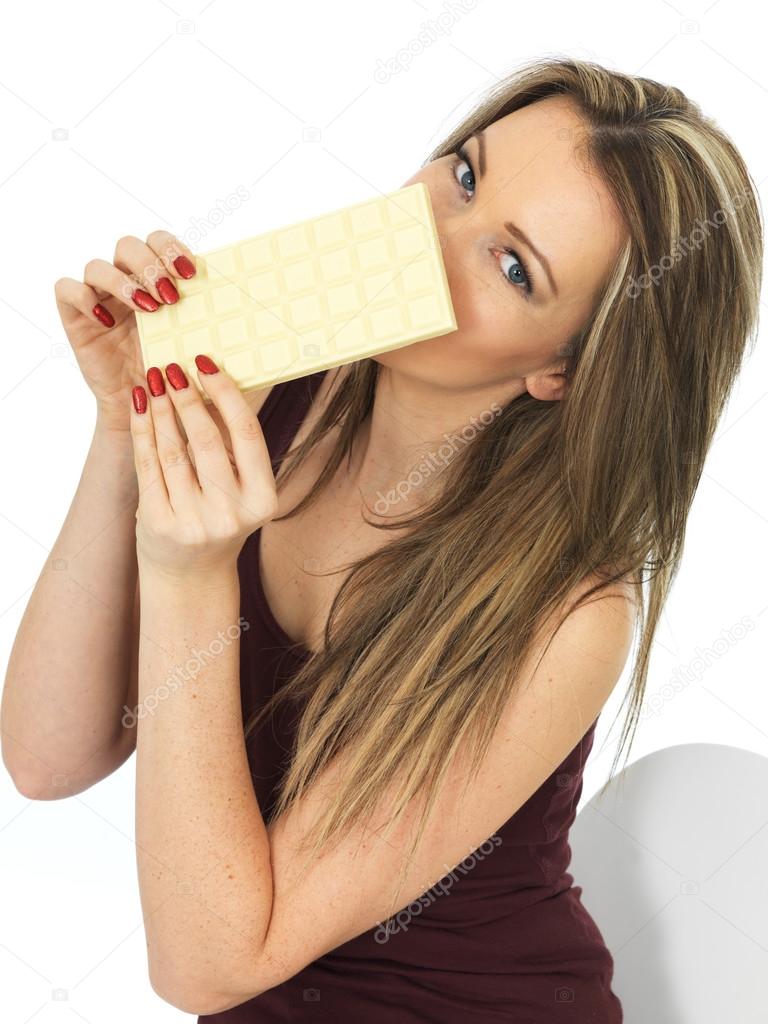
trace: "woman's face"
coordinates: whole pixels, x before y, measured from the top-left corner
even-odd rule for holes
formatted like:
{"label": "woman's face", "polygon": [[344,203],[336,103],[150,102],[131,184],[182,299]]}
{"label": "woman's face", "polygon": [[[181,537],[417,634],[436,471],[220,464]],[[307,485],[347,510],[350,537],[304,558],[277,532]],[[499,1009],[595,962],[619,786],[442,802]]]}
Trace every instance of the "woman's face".
{"label": "woman's face", "polygon": [[[573,151],[583,130],[576,110],[566,97],[551,97],[509,114],[463,143],[464,156],[448,155],[426,165],[403,185],[421,182],[428,186],[458,327],[455,332],[375,357],[385,366],[447,388],[475,389],[522,381],[520,388],[545,401],[563,397],[564,348],[586,321],[625,237],[620,217],[601,179],[578,164]],[[530,248],[519,234],[509,232],[504,225],[511,225],[530,240]]]}

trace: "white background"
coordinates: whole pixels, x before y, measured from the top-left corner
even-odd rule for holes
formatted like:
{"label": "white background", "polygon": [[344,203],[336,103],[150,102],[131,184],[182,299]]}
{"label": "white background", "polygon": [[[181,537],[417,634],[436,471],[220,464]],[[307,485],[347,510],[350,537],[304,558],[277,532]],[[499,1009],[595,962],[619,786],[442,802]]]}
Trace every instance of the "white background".
{"label": "white background", "polygon": [[[250,4],[227,1],[102,3],[27,3],[5,8],[0,34],[0,213],[3,229],[0,323],[2,330],[2,452],[0,645],[6,662],[23,610],[70,506],[95,423],[95,401],[83,381],[58,320],[52,284],[60,276],[79,278],[89,258],[112,259],[116,239],[166,227],[198,252],[399,188],[482,92],[526,58],[548,54],[577,56],[680,86],[733,137],[764,194],[768,171],[764,37],[748,2],[615,4],[512,4],[498,0],[461,4],[397,0],[379,6],[358,2]],[[188,1016],[159,1000],[149,985],[135,862],[132,756],[114,775],[79,796],[56,802],[30,802],[18,793],[4,770],[0,776],[0,975],[4,1021],[130,1022],[182,1020]],[[683,566],[657,636],[647,694],[660,700],[658,713],[645,715],[630,759],[690,741],[728,744],[768,755],[765,683],[766,629],[765,545],[768,508],[762,442],[766,436],[765,350],[758,344],[716,436],[690,518]],[[584,786],[582,806],[607,778],[622,718],[611,728],[627,675],[603,711]],[[440,15],[444,32],[418,52],[417,38]],[[383,82],[374,76],[393,57],[399,70]],[[740,622],[741,640],[727,634]]]}

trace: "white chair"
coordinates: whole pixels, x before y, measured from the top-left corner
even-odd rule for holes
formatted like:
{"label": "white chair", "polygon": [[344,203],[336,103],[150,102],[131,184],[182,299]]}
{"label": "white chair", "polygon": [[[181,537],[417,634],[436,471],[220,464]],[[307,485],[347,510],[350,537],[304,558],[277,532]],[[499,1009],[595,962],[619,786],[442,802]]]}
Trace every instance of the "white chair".
{"label": "white chair", "polygon": [[582,889],[582,901],[601,931],[616,964],[612,987],[623,1004],[625,1024],[767,1024],[768,1012],[768,759],[749,751],[724,745],[697,743],[662,749],[631,764],[579,811],[570,832],[572,859],[568,869]]}

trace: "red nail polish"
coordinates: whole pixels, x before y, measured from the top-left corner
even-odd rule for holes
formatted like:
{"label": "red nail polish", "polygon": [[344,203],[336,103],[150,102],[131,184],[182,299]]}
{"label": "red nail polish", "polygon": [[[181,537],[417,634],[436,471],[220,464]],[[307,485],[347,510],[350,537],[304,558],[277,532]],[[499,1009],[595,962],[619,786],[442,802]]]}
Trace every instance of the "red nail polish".
{"label": "red nail polish", "polygon": [[146,375],[150,391],[153,396],[159,396],[165,393],[165,386],[162,373],[158,367],[152,367],[147,370]]}
{"label": "red nail polish", "polygon": [[98,319],[98,320],[108,328],[114,326],[115,320],[109,311],[103,306],[97,303],[93,308],[92,312]]}
{"label": "red nail polish", "polygon": [[195,362],[198,369],[202,372],[208,374],[214,374],[220,371],[219,369],[212,359],[203,354],[200,354],[195,357]]}
{"label": "red nail polish", "polygon": [[173,261],[174,266],[180,275],[182,277],[186,279],[191,278],[195,273],[195,268],[192,262],[184,255],[181,255]]}
{"label": "red nail polish", "polygon": [[159,305],[151,295],[142,289],[136,289],[132,296],[134,302],[144,311],[156,311],[159,307]]}
{"label": "red nail polish", "polygon": [[179,390],[188,387],[188,381],[181,367],[176,363],[171,363],[166,366],[166,375],[169,381],[175,390]]}
{"label": "red nail polish", "polygon": [[135,386],[132,390],[133,405],[137,413],[142,414],[146,412],[147,404],[147,396],[143,386]]}
{"label": "red nail polish", "polygon": [[170,278],[164,277],[157,280],[157,290],[164,303],[171,304],[176,303],[180,297]]}

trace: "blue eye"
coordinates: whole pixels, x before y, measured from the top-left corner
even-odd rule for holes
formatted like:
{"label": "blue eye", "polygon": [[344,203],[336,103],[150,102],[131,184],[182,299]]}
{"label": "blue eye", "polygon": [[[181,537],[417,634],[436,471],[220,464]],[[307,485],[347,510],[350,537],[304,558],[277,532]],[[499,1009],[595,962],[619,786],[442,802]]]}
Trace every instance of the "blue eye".
{"label": "blue eye", "polygon": [[[521,284],[529,290],[528,277],[525,268],[520,259],[512,250],[503,250],[503,255],[501,263],[503,270],[503,257],[512,257],[513,265],[516,264],[514,273],[520,275],[522,272],[523,278],[522,282],[519,278],[515,280],[511,277],[507,278],[514,284]],[[505,276],[508,276],[507,271],[503,271]]]}
{"label": "blue eye", "polygon": [[[465,202],[469,201],[465,194],[470,191],[473,196],[476,186],[474,171],[466,151],[460,146],[453,155],[457,158],[451,164],[451,174],[461,190],[461,195]],[[531,277],[527,265],[512,249],[500,249],[502,257],[509,256],[517,266],[515,273],[518,277],[514,281],[506,272],[502,270],[505,280],[522,291],[526,300],[533,292]],[[458,178],[456,172],[463,164],[466,168]],[[522,281],[519,277],[521,271],[523,276]]]}
{"label": "blue eye", "polygon": [[[463,189],[468,190],[472,187],[473,191],[475,186],[474,179],[474,172],[466,159],[459,159],[458,162],[455,162],[453,168],[455,177],[455,170],[463,164],[469,169],[463,173],[459,179],[459,183]],[[472,185],[465,184],[465,179],[471,179]]]}

